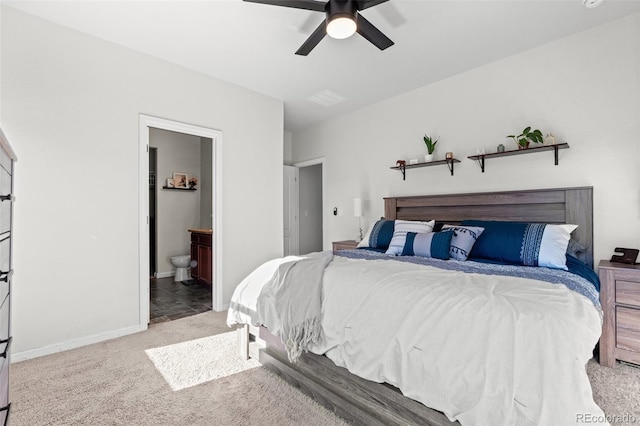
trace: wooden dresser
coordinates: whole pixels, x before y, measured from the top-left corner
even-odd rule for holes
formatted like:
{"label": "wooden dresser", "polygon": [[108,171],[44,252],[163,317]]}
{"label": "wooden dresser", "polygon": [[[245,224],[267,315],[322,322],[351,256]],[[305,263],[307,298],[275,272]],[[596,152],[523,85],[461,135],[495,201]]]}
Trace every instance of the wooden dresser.
{"label": "wooden dresser", "polygon": [[198,282],[210,287],[212,284],[212,229],[188,229],[191,234],[191,277]]}
{"label": "wooden dresser", "polygon": [[9,377],[11,333],[10,321],[11,313],[11,289],[13,272],[12,265],[12,228],[13,206],[14,197],[13,192],[14,184],[13,182],[15,155],[3,133],[0,129],[0,424],[7,424],[10,409],[9,396]]}
{"label": "wooden dresser", "polygon": [[604,315],[603,329],[600,341],[600,364],[610,367],[615,365],[616,360],[621,360],[640,365],[640,265],[630,265],[602,260],[599,265],[599,275],[601,283],[600,299]]}

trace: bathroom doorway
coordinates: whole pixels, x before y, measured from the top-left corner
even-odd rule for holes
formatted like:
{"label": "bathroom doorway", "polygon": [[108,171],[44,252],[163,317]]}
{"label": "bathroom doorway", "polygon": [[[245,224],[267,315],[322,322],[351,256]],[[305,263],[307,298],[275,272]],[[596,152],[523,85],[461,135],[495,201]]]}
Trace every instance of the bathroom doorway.
{"label": "bathroom doorway", "polygon": [[[192,297],[194,286],[174,282],[175,269],[167,270],[168,257],[190,254],[190,234],[187,228],[197,228],[206,227],[211,229],[211,263],[215,266],[206,297],[196,297],[195,304],[219,311],[223,310],[221,280],[223,266],[220,235],[221,209],[220,202],[222,133],[219,131],[144,115],[140,115],[140,185],[146,188],[140,191],[140,232],[139,236],[140,268],[140,326],[147,327],[150,322],[150,313],[152,308],[152,292],[150,276],[156,277],[156,284],[165,281],[172,294],[165,294],[163,299],[175,302],[171,297]],[[162,147],[152,142],[154,133],[167,135],[174,134],[182,138],[195,138],[199,143],[203,140],[208,139],[208,148],[198,152],[197,157],[208,157],[209,171],[203,174],[201,166],[193,166],[176,164],[168,167],[162,162],[168,158],[180,158],[184,153],[184,149],[174,149],[173,154],[163,151]],[[195,191],[186,190],[180,191],[167,189],[174,172],[198,177],[199,181]],[[172,235],[167,238],[163,235],[161,224],[172,213],[178,214],[173,222],[177,225],[171,230]],[[206,209],[188,210],[183,206],[193,200],[195,193],[207,204]],[[179,242],[172,251],[163,248],[163,242],[173,239]],[[175,309],[162,320],[175,319],[184,314]],[[162,198],[170,194],[177,199],[164,203]],[[181,222],[180,217],[192,218],[192,222]],[[151,179],[155,179],[155,191],[151,190]],[[205,221],[198,220],[201,215]]]}
{"label": "bathroom doorway", "polygon": [[[155,260],[154,275],[150,282],[150,323],[169,321],[212,310],[211,277],[204,278],[195,273],[205,264],[211,264],[211,260],[204,257],[191,259],[192,247],[192,230],[211,232],[212,208],[212,139],[161,129],[151,128],[149,132],[149,152],[150,176],[155,175],[155,184],[152,195],[150,186],[149,228],[150,236],[150,258]],[[200,240],[198,232],[195,237]]]}

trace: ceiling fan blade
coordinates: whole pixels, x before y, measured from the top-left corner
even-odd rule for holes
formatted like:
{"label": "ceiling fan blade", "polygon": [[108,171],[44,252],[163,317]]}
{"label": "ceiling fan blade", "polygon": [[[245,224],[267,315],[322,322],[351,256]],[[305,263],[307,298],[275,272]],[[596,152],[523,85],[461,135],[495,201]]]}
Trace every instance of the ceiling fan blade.
{"label": "ceiling fan blade", "polygon": [[312,0],[243,0],[243,1],[270,5],[286,7],[293,8],[316,11],[324,12],[326,3],[318,1]]}
{"label": "ceiling fan blade", "polygon": [[295,53],[296,55],[307,56],[316,46],[324,37],[326,34],[326,20],[323,20],[319,26],[316,29],[307,39]]}
{"label": "ceiling fan blade", "polygon": [[389,1],[387,0],[356,0],[356,2],[358,10],[364,10],[366,9],[377,5]]}
{"label": "ceiling fan blade", "polygon": [[377,28],[367,20],[360,14],[358,14],[357,19],[357,32],[362,36],[381,50],[383,50],[395,44]]}

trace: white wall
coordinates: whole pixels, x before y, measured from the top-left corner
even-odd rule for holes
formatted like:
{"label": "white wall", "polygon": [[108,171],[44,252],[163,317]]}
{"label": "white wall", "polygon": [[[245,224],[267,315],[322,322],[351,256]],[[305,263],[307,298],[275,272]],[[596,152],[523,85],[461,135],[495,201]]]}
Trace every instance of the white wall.
{"label": "white wall", "polygon": [[292,133],[289,131],[285,131],[284,134],[284,164],[287,165],[291,165],[292,163],[292,156],[293,158],[292,149]]}
{"label": "white wall", "polygon": [[[360,196],[365,200],[364,213],[369,224],[384,214],[382,197],[386,196],[472,192],[517,189],[594,186],[595,259],[609,258],[616,246],[640,247],[640,142],[640,15],[637,14],[508,58],[339,117],[311,128],[293,134],[293,155],[296,162],[324,156],[326,178],[325,223],[327,239],[323,247],[329,250],[331,241],[351,238],[357,222],[352,216],[352,198]],[[553,132],[559,141],[568,142],[572,148],[560,152],[560,165],[554,167],[552,152],[488,160],[484,175],[475,162],[465,158],[481,147],[493,153],[499,143],[507,143],[505,136],[518,131],[531,124],[545,132]],[[403,182],[400,172],[388,169],[399,159],[421,158],[426,151],[421,138],[426,133],[441,138],[435,154],[442,159],[446,151],[453,151],[462,162],[456,165],[455,176],[451,176],[445,166],[407,170],[407,180]],[[342,214],[335,218],[331,213],[335,205]]]}
{"label": "white wall", "polygon": [[[13,314],[14,353],[30,356],[134,331],[139,326],[138,237],[140,191],[148,190],[138,186],[139,114],[146,114],[223,131],[222,204],[223,285],[224,301],[228,301],[236,285],[261,262],[282,255],[282,226],[283,102],[86,35],[2,6],[2,123],[19,157],[16,170],[15,240]],[[253,170],[261,170],[257,181]],[[247,241],[251,241],[251,250],[246,250]]]}
{"label": "white wall", "polygon": [[189,228],[200,228],[201,220],[201,196],[202,192],[199,186],[197,191],[182,191],[165,189],[167,178],[173,178],[173,172],[187,173],[189,177],[201,177],[201,137],[152,128],[150,132],[150,146],[157,148],[157,208],[156,215],[157,237],[157,272],[159,277],[167,277],[176,271],[170,262],[170,256],[190,255],[190,237]]}

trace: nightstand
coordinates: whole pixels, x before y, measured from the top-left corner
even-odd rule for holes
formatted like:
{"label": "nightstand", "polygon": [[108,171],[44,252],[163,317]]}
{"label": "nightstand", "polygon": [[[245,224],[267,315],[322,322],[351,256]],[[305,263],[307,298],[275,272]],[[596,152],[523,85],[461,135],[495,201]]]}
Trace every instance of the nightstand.
{"label": "nightstand", "polygon": [[640,365],[640,265],[632,265],[602,260],[599,265],[599,275],[601,283],[600,299],[604,315],[603,329],[600,341],[600,364],[612,368],[617,360],[621,360]]}
{"label": "nightstand", "polygon": [[335,254],[338,250],[342,250],[353,249],[357,248],[358,243],[354,240],[347,240],[343,241],[336,241],[332,243],[333,245],[333,251]]}

